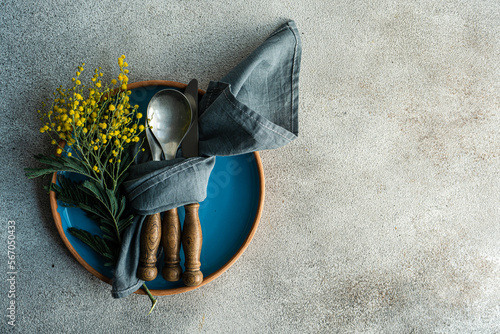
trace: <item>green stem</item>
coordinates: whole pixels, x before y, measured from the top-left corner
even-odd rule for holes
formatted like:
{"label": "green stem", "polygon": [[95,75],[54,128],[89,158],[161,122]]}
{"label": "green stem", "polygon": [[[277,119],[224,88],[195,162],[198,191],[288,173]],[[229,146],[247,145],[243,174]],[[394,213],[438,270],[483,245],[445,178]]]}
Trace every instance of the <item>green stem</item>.
{"label": "green stem", "polygon": [[142,286],[145,291],[149,297],[152,303],[152,306],[148,314],[149,315],[150,315],[155,307],[158,300],[153,296],[147,287],[145,283],[144,282]]}

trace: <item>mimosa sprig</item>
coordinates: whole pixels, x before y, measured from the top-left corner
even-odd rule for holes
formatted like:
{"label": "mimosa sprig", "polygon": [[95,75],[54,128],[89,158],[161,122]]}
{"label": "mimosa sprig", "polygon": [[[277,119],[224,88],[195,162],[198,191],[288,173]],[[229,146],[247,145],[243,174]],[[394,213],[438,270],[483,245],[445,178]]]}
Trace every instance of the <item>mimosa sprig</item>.
{"label": "mimosa sprig", "polygon": [[[37,159],[47,166],[42,168],[26,168],[27,178],[32,178],[63,171],[76,173],[85,176],[85,181],[75,182],[60,174],[58,178],[58,184],[51,184],[50,189],[56,192],[57,198],[68,206],[80,207],[93,220],[97,223],[102,232],[102,236],[94,235],[85,230],[70,228],[69,232],[78,238],[107,260],[106,265],[113,266],[117,259],[123,233],[132,222],[134,216],[126,211],[126,199],[119,187],[127,175],[127,171],[135,157],[131,151],[134,146],[142,146],[144,139],[144,125],[140,124],[140,120],[143,116],[138,110],[138,105],[131,106],[129,96],[132,91],[127,90],[128,76],[127,63],[123,54],[118,60],[120,71],[117,77],[108,84],[102,82],[103,73],[100,67],[95,70],[88,84],[81,83],[85,62],[79,66],[73,78],[71,88],[58,87],[53,94],[53,102],[42,104],[42,109],[38,110],[42,122],[41,133],[46,133],[56,147],[55,154],[50,156],[36,155]],[[144,283],[143,287],[152,302],[151,313],[157,301]]]}

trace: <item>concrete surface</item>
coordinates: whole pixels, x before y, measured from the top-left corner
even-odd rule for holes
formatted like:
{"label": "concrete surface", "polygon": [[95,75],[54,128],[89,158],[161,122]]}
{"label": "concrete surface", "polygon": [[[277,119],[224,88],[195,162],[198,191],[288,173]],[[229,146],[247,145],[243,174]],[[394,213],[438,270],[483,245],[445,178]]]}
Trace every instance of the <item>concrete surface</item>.
{"label": "concrete surface", "polygon": [[[370,1],[282,0],[222,1],[5,1],[0,2],[0,108],[1,230],[0,249],[2,333],[386,333],[500,333],[500,64],[500,1],[478,1]],[[229,271],[211,284],[189,293],[162,298],[153,315],[147,316],[148,299],[142,295],[113,301],[108,285],[91,276],[73,259],[60,240],[52,220],[48,198],[42,188],[46,181],[26,181],[21,168],[35,165],[33,154],[51,151],[46,137],[38,132],[36,109],[60,82],[69,77],[80,62],[114,71],[117,57],[124,52],[131,67],[130,80],[167,79],[184,82],[196,76],[205,88],[210,79],[219,79],[288,18],[296,21],[304,44],[300,89],[300,139],[283,149],[262,153],[267,185],[265,206],[260,226],[248,250]],[[7,221],[16,221],[16,324],[13,330],[8,324]]]}

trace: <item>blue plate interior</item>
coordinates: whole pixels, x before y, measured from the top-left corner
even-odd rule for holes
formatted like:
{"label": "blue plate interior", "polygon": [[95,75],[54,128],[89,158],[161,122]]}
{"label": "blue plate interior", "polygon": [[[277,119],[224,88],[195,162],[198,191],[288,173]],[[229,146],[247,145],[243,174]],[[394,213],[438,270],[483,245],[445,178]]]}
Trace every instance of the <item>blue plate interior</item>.
{"label": "blue plate interior", "polygon": [[[260,195],[260,184],[259,169],[254,154],[245,154],[231,157],[217,157],[215,165],[210,177],[207,189],[207,198],[200,204],[199,213],[203,236],[203,243],[201,255],[201,269],[205,277],[215,272],[225,265],[238,251],[244,243],[252,229],[258,212]],[[68,240],[78,254],[92,267],[100,273],[109,278],[113,276],[111,268],[104,266],[104,259],[67,231],[69,227],[74,227],[87,230],[93,234],[102,235],[96,223],[88,218],[83,211],[77,208],[64,207],[58,200],[58,211],[61,217],[62,227]],[[163,86],[150,86],[132,90],[131,104],[139,104],[141,113],[145,114],[149,100],[156,92],[167,87]],[[184,286],[181,281],[173,283],[165,281],[160,274],[155,280],[148,283],[148,288],[161,290],[178,288]],[[184,208],[179,208],[179,216],[182,224],[184,217]],[[183,267],[184,259],[183,250],[181,246],[181,264]],[[158,263],[160,273],[163,261],[161,257]],[[76,178],[75,174],[68,177]]]}

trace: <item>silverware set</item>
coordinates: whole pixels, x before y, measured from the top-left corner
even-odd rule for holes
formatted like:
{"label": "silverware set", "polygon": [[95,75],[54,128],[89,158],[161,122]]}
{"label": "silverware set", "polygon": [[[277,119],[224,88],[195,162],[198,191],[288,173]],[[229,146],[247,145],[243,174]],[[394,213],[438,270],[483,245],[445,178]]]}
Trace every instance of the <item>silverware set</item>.
{"label": "silverware set", "polygon": [[[184,206],[185,212],[184,226],[182,232],[177,207],[164,213],[163,222],[160,213],[147,216],[142,227],[140,241],[140,258],[137,276],[144,281],[150,281],[156,279],[158,271],[156,267],[158,250],[161,243],[164,254],[164,263],[162,275],[166,281],[175,282],[182,278],[185,285],[190,286],[199,286],[203,280],[203,275],[200,269],[201,264],[200,258],[202,243],[202,232],[198,214],[199,203],[192,203]],[[156,93],[150,101],[147,110],[147,116],[150,128],[146,127],[146,135],[151,150],[152,160],[159,161],[162,157],[166,160],[174,159],[179,146],[181,145],[183,157],[187,158],[198,156],[198,80],[192,79],[183,92],[173,89],[165,89]],[[185,257],[184,274],[180,265],[180,253],[181,241]]]}

